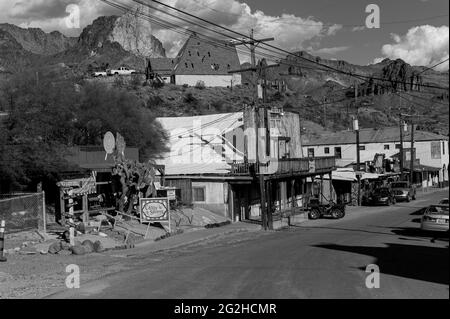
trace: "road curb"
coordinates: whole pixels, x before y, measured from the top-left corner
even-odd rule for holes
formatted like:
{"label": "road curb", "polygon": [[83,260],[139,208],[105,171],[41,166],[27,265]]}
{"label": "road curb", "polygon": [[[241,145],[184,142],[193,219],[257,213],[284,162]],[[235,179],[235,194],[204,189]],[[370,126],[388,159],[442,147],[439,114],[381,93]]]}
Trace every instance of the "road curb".
{"label": "road curb", "polygon": [[[185,242],[179,243],[165,247],[160,249],[152,250],[151,249],[146,252],[152,251],[150,252],[158,252],[179,248],[185,246],[194,244],[213,239],[218,237],[235,233],[251,232],[255,231],[259,231],[260,229],[255,228],[253,229],[245,227],[240,227],[242,228],[230,229],[232,230],[227,230],[209,235],[207,236],[195,239]],[[135,248],[142,248],[152,246],[150,245],[155,244],[155,242],[144,242],[135,246]]]}

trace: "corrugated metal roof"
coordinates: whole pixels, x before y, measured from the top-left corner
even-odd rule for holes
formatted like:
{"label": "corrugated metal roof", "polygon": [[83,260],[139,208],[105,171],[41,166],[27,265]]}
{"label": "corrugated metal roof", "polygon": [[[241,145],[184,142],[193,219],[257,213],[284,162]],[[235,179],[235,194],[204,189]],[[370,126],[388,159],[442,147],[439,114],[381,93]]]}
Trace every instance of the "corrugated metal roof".
{"label": "corrugated metal roof", "polygon": [[179,163],[181,164],[174,163],[170,163],[166,164],[165,171],[165,175],[192,175],[215,174],[226,174],[230,172],[230,165],[224,163]]}
{"label": "corrugated metal roof", "polygon": [[[166,166],[166,175],[223,174],[228,173],[230,167],[227,162],[226,154],[232,154],[238,161],[242,155],[230,145],[229,141],[224,140],[222,135],[232,131],[243,126],[243,112],[216,114],[202,116],[186,117],[175,117],[157,118],[161,125],[169,134],[169,140],[168,145],[170,152],[164,155],[163,159],[156,161]],[[219,151],[215,148],[220,147]]]}
{"label": "corrugated metal roof", "polygon": [[[398,127],[377,128],[360,129],[360,144],[373,143],[399,142],[400,138],[400,133]],[[355,131],[341,131],[317,137],[304,138],[304,146],[325,145],[355,144]],[[431,141],[448,140],[447,136],[436,134],[431,132],[416,130],[414,133],[414,137],[415,141]],[[403,134],[404,141],[410,141],[410,127],[408,132]]]}

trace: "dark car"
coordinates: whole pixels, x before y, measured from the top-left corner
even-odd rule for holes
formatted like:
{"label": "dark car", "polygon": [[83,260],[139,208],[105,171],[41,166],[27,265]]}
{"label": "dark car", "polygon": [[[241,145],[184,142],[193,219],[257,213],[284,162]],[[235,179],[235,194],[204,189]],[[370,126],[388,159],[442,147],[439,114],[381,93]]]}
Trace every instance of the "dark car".
{"label": "dark car", "polygon": [[408,182],[406,181],[397,181],[399,182],[394,182],[390,184],[390,187],[393,192],[395,197],[397,201],[404,201],[409,202],[416,199],[416,188]]}
{"label": "dark car", "polygon": [[386,187],[376,188],[371,194],[369,194],[367,199],[367,203],[373,205],[388,205],[386,206],[392,205],[396,203],[396,200],[394,195],[391,189]]}

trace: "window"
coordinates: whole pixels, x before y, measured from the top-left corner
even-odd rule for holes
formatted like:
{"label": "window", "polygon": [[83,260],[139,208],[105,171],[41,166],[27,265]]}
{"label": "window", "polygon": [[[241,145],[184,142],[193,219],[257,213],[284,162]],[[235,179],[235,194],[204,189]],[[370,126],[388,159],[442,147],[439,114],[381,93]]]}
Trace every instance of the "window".
{"label": "window", "polygon": [[396,149],[400,149],[401,147],[401,145],[400,144],[396,144],[395,147]]}
{"label": "window", "polygon": [[342,157],[342,151],[341,147],[335,147],[334,149],[335,157],[339,159],[343,158]]}
{"label": "window", "polygon": [[314,157],[315,153],[314,155],[314,148],[308,148],[308,157]]}
{"label": "window", "polygon": [[203,187],[193,187],[193,201],[196,202],[205,202],[205,188]]}
{"label": "window", "polygon": [[189,56],[191,56],[191,51],[188,51]]}
{"label": "window", "polygon": [[431,158],[434,159],[441,159],[441,143],[439,142],[431,142]]}
{"label": "window", "polygon": [[324,153],[327,154],[331,153],[330,152],[330,148],[329,147],[325,147],[324,149]]}
{"label": "window", "polygon": [[360,151],[364,151],[366,149],[364,145],[360,145],[359,148]]}
{"label": "window", "polygon": [[384,150],[389,150],[390,149],[390,145],[386,144],[385,146],[384,144]]}

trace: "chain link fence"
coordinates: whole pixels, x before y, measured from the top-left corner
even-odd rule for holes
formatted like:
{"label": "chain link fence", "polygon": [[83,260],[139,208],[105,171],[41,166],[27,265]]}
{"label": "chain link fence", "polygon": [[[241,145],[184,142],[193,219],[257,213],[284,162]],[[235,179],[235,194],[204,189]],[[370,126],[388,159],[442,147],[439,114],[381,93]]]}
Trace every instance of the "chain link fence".
{"label": "chain link fence", "polygon": [[45,192],[39,193],[0,194],[0,220],[5,220],[6,224],[5,230],[7,234],[12,233],[29,230],[35,230],[46,231],[46,223]]}

